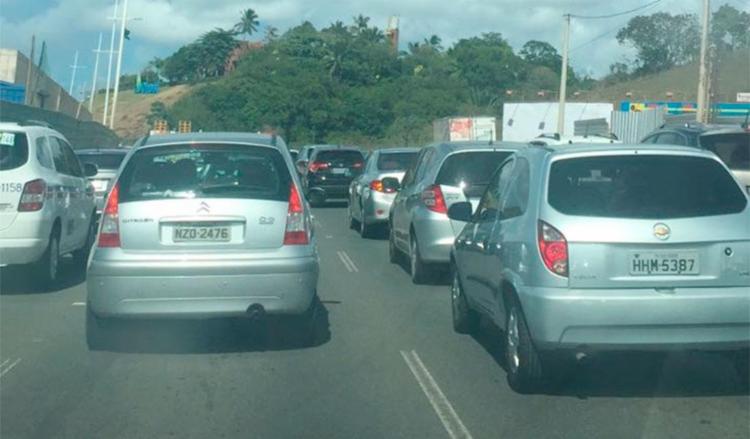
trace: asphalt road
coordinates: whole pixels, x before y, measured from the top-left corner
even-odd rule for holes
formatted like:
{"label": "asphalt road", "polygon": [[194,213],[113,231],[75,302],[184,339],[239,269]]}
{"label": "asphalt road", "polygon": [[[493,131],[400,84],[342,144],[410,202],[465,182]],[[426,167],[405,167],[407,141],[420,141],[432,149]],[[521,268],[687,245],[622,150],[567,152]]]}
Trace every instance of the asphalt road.
{"label": "asphalt road", "polygon": [[665,359],[635,355],[598,358],[577,367],[562,386],[542,395],[524,396],[515,393],[507,386],[493,327],[485,326],[482,335],[474,337],[455,334],[451,327],[448,286],[413,286],[403,268],[388,263],[386,240],[364,240],[347,228],[344,207],[315,209],[323,271],[318,290],[326,310],[319,346],[299,349],[280,325],[272,326],[267,337],[236,322],[183,322],[129,325],[131,337],[114,352],[88,352],[84,339],[85,287],[82,276],[67,263],[63,289],[48,293],[29,293],[20,271],[2,271],[0,305],[0,437],[5,438],[304,438],[558,438],[665,438],[748,437],[750,433],[750,397],[739,387],[732,364],[717,355],[697,353],[667,355]]}

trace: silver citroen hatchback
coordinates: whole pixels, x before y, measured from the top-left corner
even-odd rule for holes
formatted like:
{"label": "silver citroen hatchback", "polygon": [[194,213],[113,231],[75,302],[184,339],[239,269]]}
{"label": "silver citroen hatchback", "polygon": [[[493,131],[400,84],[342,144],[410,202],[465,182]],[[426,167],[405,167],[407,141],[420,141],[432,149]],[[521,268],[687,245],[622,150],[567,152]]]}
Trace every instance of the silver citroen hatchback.
{"label": "silver citroen hatchback", "polygon": [[128,154],[104,206],[98,237],[88,268],[87,342],[92,350],[107,346],[113,319],[123,318],[203,318],[274,314],[296,315],[304,322],[303,329],[312,331],[319,305],[316,294],[319,267],[318,256],[309,208],[301,194],[299,181],[283,141],[275,136],[229,133],[204,133],[152,137],[143,141]]}
{"label": "silver citroen hatchback", "polygon": [[503,332],[509,383],[520,392],[535,388],[549,374],[560,370],[560,360],[573,354],[624,350],[719,350],[734,356],[741,380],[748,380],[748,349],[750,345],[750,209],[747,194],[716,155],[693,148],[662,145],[572,145],[559,147],[528,147],[506,160],[496,172],[476,209],[466,202],[454,204],[448,214],[452,219],[469,222],[456,239],[451,256],[454,275],[452,290],[454,328],[461,333],[476,328],[478,314],[488,316]]}

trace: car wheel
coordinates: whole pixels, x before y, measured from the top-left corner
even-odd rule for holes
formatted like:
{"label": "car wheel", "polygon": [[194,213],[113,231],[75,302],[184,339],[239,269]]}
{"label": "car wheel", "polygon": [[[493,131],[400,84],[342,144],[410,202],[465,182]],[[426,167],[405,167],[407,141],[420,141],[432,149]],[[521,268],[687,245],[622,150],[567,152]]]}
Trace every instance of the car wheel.
{"label": "car wheel", "polygon": [[50,236],[47,248],[37,264],[36,270],[38,274],[37,280],[39,288],[46,289],[53,288],[55,285],[59,277],[59,264],[60,266],[59,234],[55,229]]}
{"label": "car wheel", "polygon": [[87,233],[86,240],[83,247],[77,250],[73,253],[74,262],[77,266],[85,268],[87,263],[89,254],[91,250],[95,240],[96,230],[95,220],[93,214],[92,216]]}
{"label": "car wheel", "polygon": [[734,353],[733,356],[733,364],[739,378],[739,382],[743,389],[747,389],[750,385],[750,351],[746,350],[742,350]]}
{"label": "car wheel", "polygon": [[533,344],[527,324],[520,305],[516,299],[510,298],[508,310],[504,338],[507,375],[508,382],[511,388],[517,392],[523,394],[533,392],[538,389],[543,380],[542,365],[539,355]]}
{"label": "car wheel", "polygon": [[298,324],[296,330],[298,334],[300,342],[303,347],[311,347],[317,345],[319,338],[319,327],[321,310],[322,306],[316,293],[309,308],[303,315],[298,318]]}
{"label": "car wheel", "polygon": [[422,261],[416,236],[412,236],[410,244],[410,267],[411,277],[414,284],[423,284],[427,282],[428,278],[427,268],[426,264]]}
{"label": "car wheel", "polygon": [[453,273],[453,279],[451,288],[452,321],[455,332],[463,334],[474,334],[478,332],[480,318],[476,311],[472,310],[469,304],[461,285],[458,270],[454,268]]}
{"label": "car wheel", "polygon": [[325,196],[323,195],[318,191],[314,191],[309,194],[310,205],[314,207],[318,207],[322,206],[325,202]]}
{"label": "car wheel", "polygon": [[353,216],[351,209],[351,201],[347,210],[348,219],[349,227],[352,231],[357,229],[357,225],[356,221]]}
{"label": "car wheel", "polygon": [[359,222],[359,231],[362,238],[370,238],[372,234],[372,227],[367,225],[367,224],[364,218],[364,214],[363,213],[362,218]]}
{"label": "car wheel", "polygon": [[108,321],[96,316],[91,309],[91,308],[87,302],[86,309],[85,332],[88,349],[92,351],[98,351],[105,350],[113,344],[113,329]]}
{"label": "car wheel", "polygon": [[389,253],[389,262],[395,264],[400,261],[400,251],[396,247],[393,234],[393,228],[389,226],[389,243],[388,247]]}

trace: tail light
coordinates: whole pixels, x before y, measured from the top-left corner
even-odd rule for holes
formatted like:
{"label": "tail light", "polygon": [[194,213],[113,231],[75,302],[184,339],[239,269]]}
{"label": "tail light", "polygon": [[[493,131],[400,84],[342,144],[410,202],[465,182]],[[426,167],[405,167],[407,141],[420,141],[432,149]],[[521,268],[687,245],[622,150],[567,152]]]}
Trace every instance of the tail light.
{"label": "tail light", "polygon": [[101,227],[98,242],[98,246],[104,248],[109,248],[120,247],[121,243],[119,229],[119,184],[115,184],[109,195],[101,217]]}
{"label": "tail light", "polygon": [[351,166],[356,169],[360,169],[363,168],[364,164],[364,162],[356,162]]}
{"label": "tail light", "polygon": [[309,244],[309,233],[308,226],[301,198],[296,186],[292,183],[290,187],[289,203],[286,227],[283,244],[286,245],[305,245]]}
{"label": "tail light", "polygon": [[538,232],[538,243],[541,256],[545,265],[549,270],[558,275],[568,277],[568,247],[567,242],[563,234],[553,227],[543,221],[539,221]]}
{"label": "tail light", "polygon": [[426,189],[422,192],[421,197],[423,204],[430,210],[437,213],[446,214],[448,209],[441,189],[439,185],[432,185]]}
{"label": "tail light", "polygon": [[310,172],[316,172],[320,170],[324,170],[329,168],[329,163],[325,162],[314,161],[309,164],[308,168]]}
{"label": "tail light", "polygon": [[18,212],[32,212],[41,210],[43,207],[46,194],[46,182],[41,179],[38,179],[27,182],[24,186],[18,207]]}
{"label": "tail light", "polygon": [[396,191],[391,188],[385,188],[384,184],[383,184],[382,180],[373,180],[370,184],[369,186],[371,190],[378,192],[385,193],[392,193]]}

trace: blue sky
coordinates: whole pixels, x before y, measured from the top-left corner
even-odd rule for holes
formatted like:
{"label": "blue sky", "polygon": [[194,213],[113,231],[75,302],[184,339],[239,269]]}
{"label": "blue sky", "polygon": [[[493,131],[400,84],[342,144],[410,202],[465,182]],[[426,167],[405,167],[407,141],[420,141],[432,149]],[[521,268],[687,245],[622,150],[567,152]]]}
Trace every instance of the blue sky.
{"label": "blue sky", "polygon": [[[129,23],[133,39],[126,42],[123,72],[135,72],[155,56],[164,57],[202,33],[216,27],[230,28],[237,20],[242,9],[251,7],[260,15],[261,29],[270,24],[282,31],[307,19],[320,28],[338,19],[349,23],[352,17],[361,13],[371,18],[371,23],[384,28],[390,15],[399,15],[401,24],[401,44],[422,39],[432,34],[440,35],[447,46],[461,38],[473,36],[485,32],[501,32],[517,49],[530,39],[546,40],[559,47],[563,14],[567,12],[591,15],[612,13],[648,4],[650,0],[621,0],[617,2],[593,0],[455,0],[451,2],[428,0],[382,0],[378,2],[358,0],[261,0],[252,2],[237,0],[129,0],[128,15],[140,19]],[[69,84],[74,51],[80,50],[80,64],[86,67],[77,76],[77,88],[92,81],[94,53],[99,33],[103,33],[106,47],[109,41],[114,0],[2,0],[2,12],[0,16],[0,45],[5,48],[16,48],[28,54],[32,33],[48,44],[50,73],[60,83]],[[615,41],[614,33],[632,16],[626,16],[605,20],[572,22],[571,61],[577,71],[599,76],[605,73],[611,63],[632,57],[632,50],[622,47]],[[701,0],[663,0],[645,13],[661,11],[696,13]],[[750,10],[750,0],[725,0],[736,7]],[[106,73],[106,58],[100,66],[100,81],[104,80]],[[715,9],[725,1],[714,1]]]}

